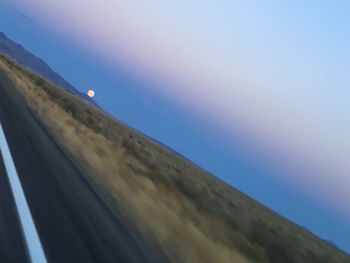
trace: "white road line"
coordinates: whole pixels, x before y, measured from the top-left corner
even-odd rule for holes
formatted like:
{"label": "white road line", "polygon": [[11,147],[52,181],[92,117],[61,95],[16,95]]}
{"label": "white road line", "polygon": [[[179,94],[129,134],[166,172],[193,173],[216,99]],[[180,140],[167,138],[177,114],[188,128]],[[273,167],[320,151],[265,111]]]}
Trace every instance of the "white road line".
{"label": "white road line", "polygon": [[18,212],[23,234],[29,254],[30,259],[32,263],[48,263],[40,241],[33,219],[26,199],[11,155],[1,123],[0,124],[0,149],[6,170],[9,180],[11,188],[15,201]]}

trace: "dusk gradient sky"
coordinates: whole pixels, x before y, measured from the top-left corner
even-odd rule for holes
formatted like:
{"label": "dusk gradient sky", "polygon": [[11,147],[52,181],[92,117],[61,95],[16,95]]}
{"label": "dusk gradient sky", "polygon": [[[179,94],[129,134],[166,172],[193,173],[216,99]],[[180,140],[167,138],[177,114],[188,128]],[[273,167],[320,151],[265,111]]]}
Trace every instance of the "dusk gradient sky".
{"label": "dusk gradient sky", "polygon": [[112,115],[167,145],[247,194],[327,240],[350,252],[350,15],[350,1],[305,1],[239,0],[235,1],[183,0],[174,1],[160,0],[143,1],[139,0],[59,0],[0,0],[0,30],[46,61],[59,73],[83,92],[92,87],[96,92],[96,101]]}

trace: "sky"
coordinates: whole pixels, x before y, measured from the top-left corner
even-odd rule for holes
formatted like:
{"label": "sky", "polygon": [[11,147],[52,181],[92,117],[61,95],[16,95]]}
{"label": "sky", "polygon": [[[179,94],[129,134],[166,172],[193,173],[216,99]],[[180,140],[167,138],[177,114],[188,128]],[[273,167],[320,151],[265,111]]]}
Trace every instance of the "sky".
{"label": "sky", "polygon": [[46,61],[59,73],[82,92],[92,88],[96,91],[96,101],[110,114],[170,147],[233,186],[323,238],[350,252],[350,138],[350,54],[349,1],[270,1],[180,0],[176,1],[158,0],[143,1],[139,0],[120,1],[114,0],[26,0],[0,0],[0,30]]}

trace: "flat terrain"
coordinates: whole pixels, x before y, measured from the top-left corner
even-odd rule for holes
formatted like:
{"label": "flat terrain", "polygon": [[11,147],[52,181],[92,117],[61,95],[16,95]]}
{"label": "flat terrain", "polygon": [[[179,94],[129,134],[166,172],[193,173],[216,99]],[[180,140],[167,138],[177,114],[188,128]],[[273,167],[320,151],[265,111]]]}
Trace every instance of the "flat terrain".
{"label": "flat terrain", "polygon": [[[15,110],[9,106],[4,122],[12,122],[13,127],[18,127],[18,133],[14,138],[26,136],[21,144],[14,142],[12,147],[16,148],[27,144],[42,145],[41,136],[52,137],[63,148],[51,146],[47,149],[46,142],[38,154],[29,147],[26,154],[40,157],[48,161],[52,151],[54,155],[61,156],[57,162],[66,162],[60,171],[47,170],[39,171],[38,178],[22,178],[30,195],[38,195],[38,199],[33,198],[35,214],[43,214],[48,207],[40,203],[41,198],[52,199],[50,206],[67,211],[84,222],[75,223],[75,228],[86,227],[79,230],[80,242],[70,232],[76,233],[77,229],[68,225],[73,223],[59,213],[55,214],[51,208],[42,223],[41,236],[50,231],[44,221],[51,217],[59,229],[51,235],[66,235],[67,242],[80,244],[70,252],[85,248],[83,244],[87,242],[88,251],[100,251],[99,255],[104,255],[106,260],[119,257],[122,252],[128,254],[135,250],[142,252],[141,240],[147,240],[151,247],[157,247],[172,262],[204,263],[219,262],[254,262],[301,263],[308,262],[327,263],[336,262],[343,263],[350,262],[350,257],[327,242],[320,239],[239,192],[146,136],[130,128],[109,116],[92,105],[55,86],[32,72],[17,65],[3,57],[0,61],[0,69],[10,77],[17,91],[4,90],[0,96],[0,113],[3,104],[8,105],[11,98],[6,93],[16,93],[26,115],[23,122],[16,122]],[[115,217],[108,214],[102,207],[106,200],[110,203],[110,210],[113,215],[117,210],[136,231],[134,235],[140,234],[142,238],[130,238],[130,232],[119,226],[126,225],[123,220],[115,222]],[[102,240],[107,240],[104,246],[93,238],[85,240],[84,234],[92,230]],[[105,193],[104,200],[93,196],[91,187]],[[28,126],[38,127],[43,126],[31,135],[24,135]],[[121,231],[126,231],[125,245],[120,238],[113,240]],[[22,172],[27,171],[32,167],[22,166]],[[120,251],[114,254],[107,247]],[[68,223],[67,229],[62,226],[62,222]],[[58,244],[54,244],[52,248],[53,254]],[[74,168],[78,165],[84,172]],[[40,191],[46,191],[40,196]],[[69,157],[62,152],[67,152]]]}
{"label": "flat terrain", "polygon": [[[165,262],[137,233],[126,221],[112,204],[107,195],[97,187],[71,159],[69,155],[58,144],[29,108],[23,96],[10,80],[3,70],[0,70],[0,120],[5,132],[12,155],[47,258],[49,263],[76,262]],[[0,262],[27,262],[27,256],[23,242],[13,199],[8,186],[7,177],[1,159],[0,164]]]}

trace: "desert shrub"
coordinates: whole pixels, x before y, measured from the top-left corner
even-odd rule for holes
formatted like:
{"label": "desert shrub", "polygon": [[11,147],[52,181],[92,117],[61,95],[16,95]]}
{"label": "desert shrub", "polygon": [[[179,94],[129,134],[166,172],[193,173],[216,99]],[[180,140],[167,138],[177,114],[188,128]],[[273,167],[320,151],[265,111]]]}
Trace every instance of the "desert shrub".
{"label": "desert shrub", "polygon": [[[196,233],[205,240],[214,240],[216,245],[221,246],[221,244],[233,250],[237,249],[243,254],[254,262],[291,263],[307,262],[324,263],[328,262],[345,263],[350,262],[347,256],[330,244],[319,239],[310,233],[274,213],[238,191],[226,185],[216,178],[169,149],[164,148],[161,144],[137,132],[98,110],[88,103],[65,91],[56,87],[28,70],[8,61],[5,59],[0,61],[0,65],[8,64],[15,79],[20,79],[19,83],[25,84],[22,88],[35,94],[35,100],[45,99],[42,103],[53,105],[52,102],[79,123],[80,136],[84,135],[81,130],[100,133],[98,138],[104,137],[115,147],[122,151],[126,160],[125,166],[136,176],[127,178],[133,183],[133,179],[144,180],[166,198],[172,194],[180,207],[184,203],[189,203],[191,208],[183,206],[181,211],[170,210],[180,219],[186,218],[190,223],[186,226],[195,226]],[[157,202],[165,200],[156,197]],[[182,240],[186,243],[187,235]],[[42,104],[35,107],[44,108]],[[183,225],[179,224],[179,232]],[[41,90],[45,90],[44,96]]]}
{"label": "desert shrub", "polygon": [[35,84],[39,87],[45,88],[44,87],[45,83],[46,84],[44,80],[41,78],[36,78],[35,80]]}
{"label": "desert shrub", "polygon": [[270,262],[275,263],[296,263],[294,251],[295,247],[293,247],[291,243],[287,240],[275,230],[265,223],[259,220],[257,220],[252,222],[250,226],[250,230],[248,234],[248,239],[254,244],[258,245],[264,249],[266,255]]}

